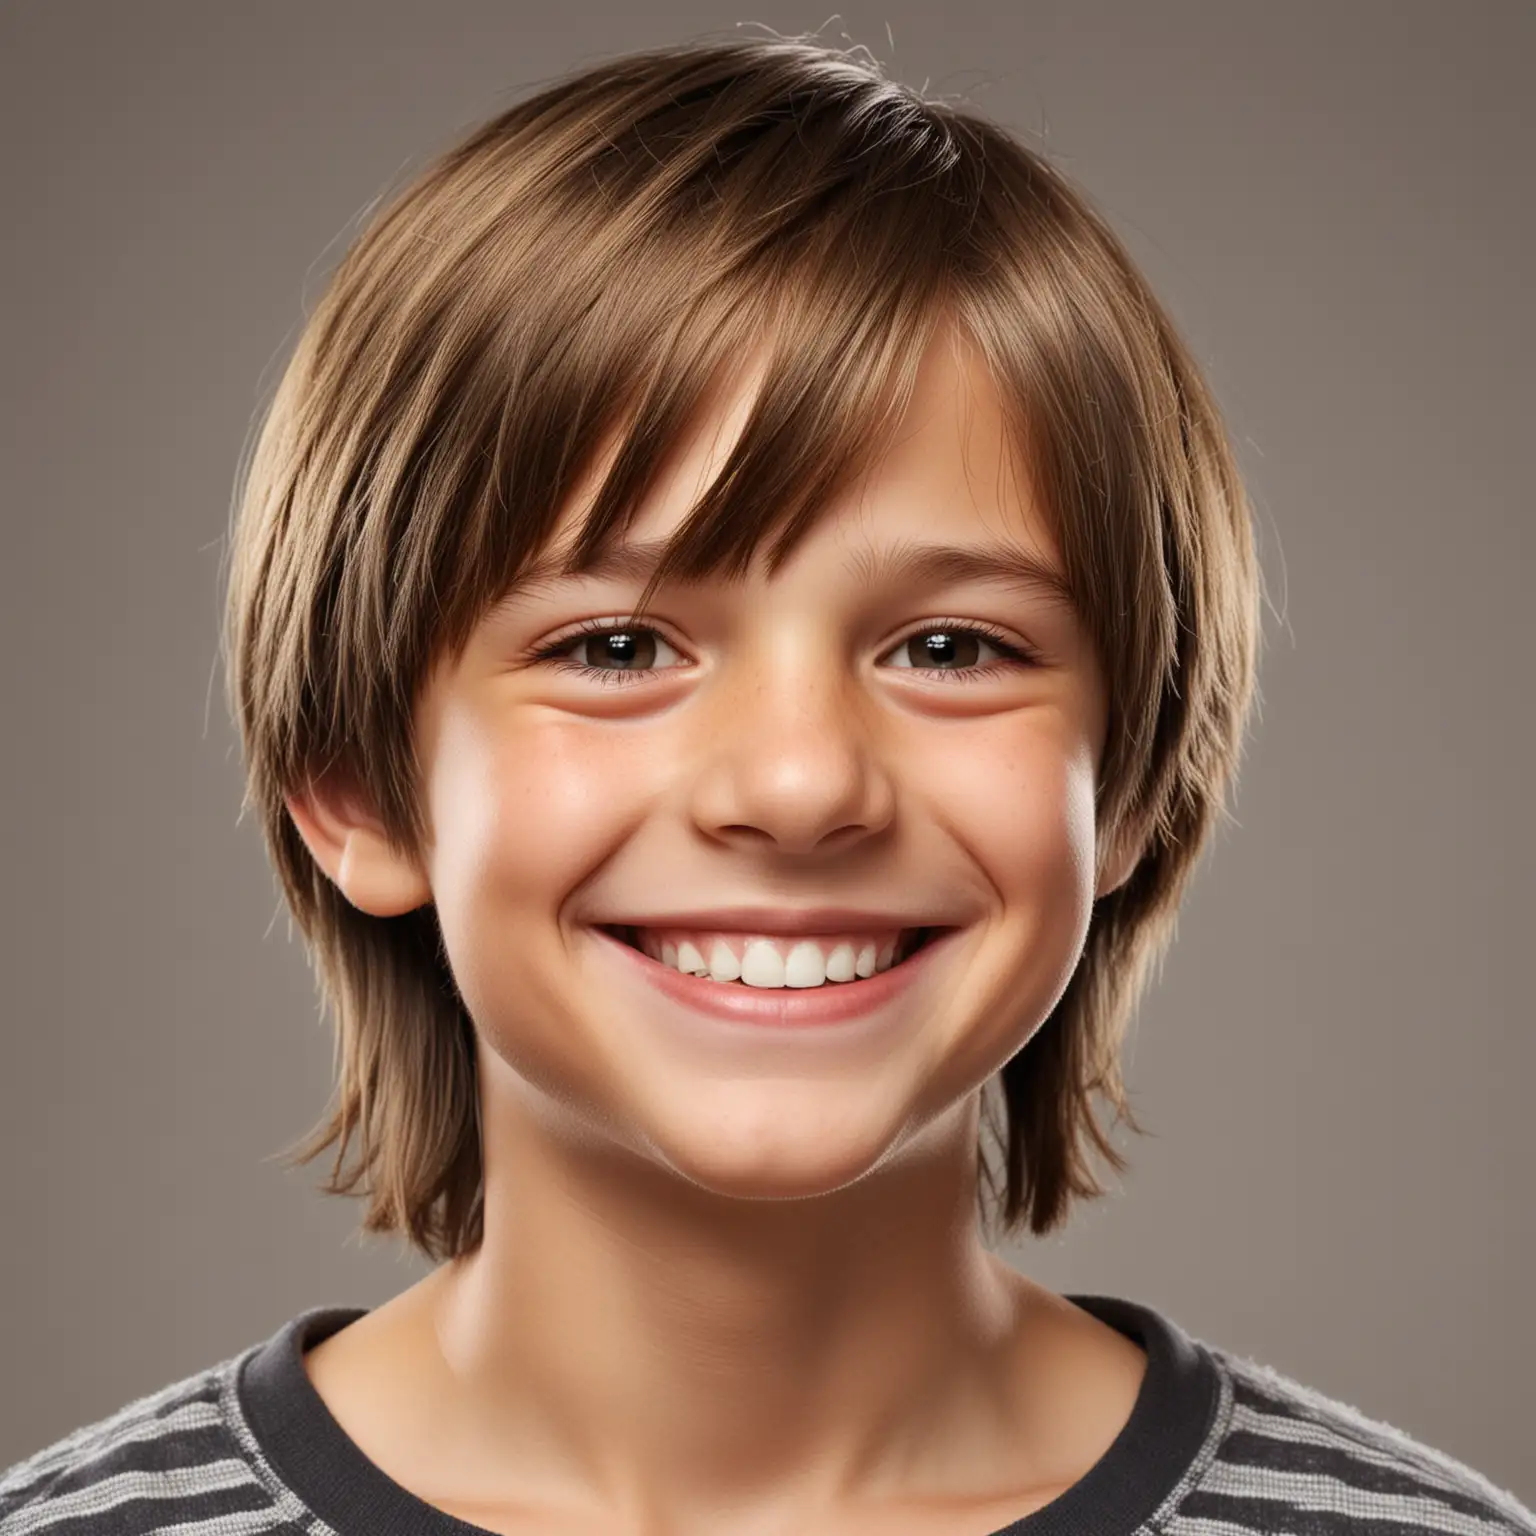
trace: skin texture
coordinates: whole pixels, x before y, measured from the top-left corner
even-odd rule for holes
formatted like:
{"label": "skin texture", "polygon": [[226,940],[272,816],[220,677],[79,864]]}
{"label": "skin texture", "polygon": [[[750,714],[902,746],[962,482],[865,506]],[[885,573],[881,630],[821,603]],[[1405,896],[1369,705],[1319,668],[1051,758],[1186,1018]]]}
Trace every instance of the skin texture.
{"label": "skin texture", "polygon": [[[1049,528],[1008,459],[999,404],[974,352],[946,328],[924,359],[911,407],[890,451],[805,540],[775,578],[663,590],[634,664],[656,669],[616,686],[525,659],[587,618],[622,623],[642,584],[578,578],[489,614],[463,654],[432,673],[417,714],[432,841],[418,862],[394,855],[364,805],[331,787],[289,805],[309,848],[352,903],[381,916],[435,902],[456,980],[477,1027],[486,1187],[484,1243],[308,1353],[310,1380],[363,1452],[418,1497],[486,1529],[655,1533],[990,1532],[1054,1498],[1101,1458],[1129,1416],[1146,1367],[1142,1349],[985,1251],[973,1217],[980,1090],[1041,1024],[1076,967],[1095,895],[1094,778],[1107,724],[1103,676],[1077,620],[1045,595],[989,585],[868,585],[842,573],[848,555],[909,539],[961,545],[1005,537],[1057,563]],[[679,1020],[676,1007],[629,975],[586,925],[723,903],[895,905],[965,929],[879,1032],[844,1047],[785,1031],[744,1044]],[[751,401],[751,375],[680,444],[629,536],[649,540],[676,527],[722,461]],[[990,624],[1041,653],[1031,667],[966,638],[949,666],[989,672],[943,677],[922,638],[964,621]],[[618,673],[626,653],[589,638],[566,657]],[[1130,850],[1104,859],[1099,895],[1129,876]],[[596,480],[574,498],[555,537],[563,544]]]}

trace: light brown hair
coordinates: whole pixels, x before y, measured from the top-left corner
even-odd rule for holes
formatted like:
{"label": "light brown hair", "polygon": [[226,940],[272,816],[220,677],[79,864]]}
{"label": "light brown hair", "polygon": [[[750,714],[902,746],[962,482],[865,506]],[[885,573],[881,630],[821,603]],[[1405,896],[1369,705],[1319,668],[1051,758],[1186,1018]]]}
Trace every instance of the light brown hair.
{"label": "light brown hair", "polygon": [[384,919],[353,908],[309,856],[284,802],[329,773],[360,791],[401,851],[421,850],[425,834],[411,724],[423,680],[546,548],[560,510],[610,434],[619,446],[566,567],[572,575],[622,533],[663,459],[732,362],[759,340],[770,347],[764,383],[731,457],[679,531],[636,612],[669,577],[741,576],[771,533],[771,575],[836,494],[880,452],[939,320],[952,319],[980,352],[1008,411],[1012,441],[1055,531],[1069,584],[1108,681],[1109,731],[1095,792],[1101,850],[1128,828],[1143,851],[1128,881],[1096,902],[1081,961],[1049,1017],[995,1079],[1006,1125],[982,1121],[1002,1151],[1002,1177],[982,1147],[979,1214],[1040,1236],[1064,1222],[1074,1199],[1102,1196],[1089,1149],[1125,1168],[1095,1116],[1096,1093],[1139,1133],[1119,1072],[1127,1021],[1170,941],[1182,892],[1234,779],[1255,687],[1260,594],[1248,504],[1216,405],[1165,313],[1102,216],[1043,158],[979,115],[890,81],[871,60],[806,39],[730,40],[633,53],[571,75],[498,114],[430,165],[384,207],[346,253],[300,337],[250,454],[232,535],[225,640],[229,694],[247,758],[247,795],[337,1027],[337,1098],[296,1159],[336,1147],[326,1192],[367,1195],[364,1230],[401,1232],[429,1258],[458,1256],[480,1242],[483,1198],[473,1026],[455,987],[432,906]]}

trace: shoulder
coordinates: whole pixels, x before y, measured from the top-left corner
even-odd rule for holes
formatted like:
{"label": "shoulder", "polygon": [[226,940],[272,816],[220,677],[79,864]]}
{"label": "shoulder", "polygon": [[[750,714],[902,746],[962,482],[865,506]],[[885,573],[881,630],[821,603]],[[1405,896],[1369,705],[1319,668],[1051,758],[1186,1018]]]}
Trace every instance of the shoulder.
{"label": "shoulder", "polygon": [[78,1429],[0,1472],[0,1536],[143,1536],[166,1530],[309,1530],[312,1520],[288,1526],[282,1488],[266,1467],[234,1402],[234,1376],[244,1356],[236,1356],[134,1401],[101,1420]]}
{"label": "shoulder", "polygon": [[1325,1530],[1341,1533],[1410,1530],[1423,1536],[1536,1536],[1536,1513],[1472,1467],[1271,1368],[1205,1344],[1223,1378],[1216,1426],[1187,1478],[1167,1530],[1169,1536],[1218,1528],[1231,1531]]}

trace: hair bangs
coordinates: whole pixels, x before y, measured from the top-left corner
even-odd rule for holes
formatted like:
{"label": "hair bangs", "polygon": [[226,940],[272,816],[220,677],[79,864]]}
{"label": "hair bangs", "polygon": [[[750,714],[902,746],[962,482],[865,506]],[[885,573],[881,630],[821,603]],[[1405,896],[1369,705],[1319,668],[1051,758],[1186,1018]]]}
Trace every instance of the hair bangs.
{"label": "hair bangs", "polygon": [[[716,369],[705,392],[687,391],[687,405],[697,408],[719,391],[745,386],[753,391],[747,419],[714,476],[669,539],[635,606],[636,618],[645,613],[656,592],[671,582],[691,583],[707,578],[741,581],[768,540],[766,574],[772,577],[842,491],[877,460],[904,413],[924,353],[939,318],[931,297],[896,289],[853,312],[826,301],[834,286],[796,288],[793,309],[775,316],[770,341]],[[695,427],[697,415],[677,406],[677,392],[663,383],[643,400],[561,566],[561,574],[581,574],[619,541],[654,482],[669,447]]]}
{"label": "hair bangs", "polygon": [[[898,181],[911,154],[894,145],[895,165],[877,164],[836,198],[829,169],[818,220],[807,233],[797,201],[807,190],[797,177],[771,223],[742,211],[771,192],[757,178],[785,172],[757,166],[749,144],[724,176],[714,167],[715,204],[704,227],[688,184],[652,210],[653,225],[633,242],[622,303],[597,303],[558,340],[552,331],[524,342],[547,359],[539,377],[507,391],[490,455],[491,477],[481,509],[460,521],[447,587],[464,599],[445,627],[454,649],[464,643],[477,613],[504,596],[542,580],[582,574],[623,538],[670,456],[725,391],[749,385],[754,392],[748,418],[721,468],[671,538],[636,607],[636,617],[669,581],[740,580],[765,540],[778,533],[767,562],[772,575],[838,494],[875,461],[901,420],[921,362],[954,282],[953,263],[933,201],[946,195],[936,179]],[[567,506],[585,492],[591,503],[557,554],[549,549]],[[753,223],[750,241],[736,239],[745,222]]]}

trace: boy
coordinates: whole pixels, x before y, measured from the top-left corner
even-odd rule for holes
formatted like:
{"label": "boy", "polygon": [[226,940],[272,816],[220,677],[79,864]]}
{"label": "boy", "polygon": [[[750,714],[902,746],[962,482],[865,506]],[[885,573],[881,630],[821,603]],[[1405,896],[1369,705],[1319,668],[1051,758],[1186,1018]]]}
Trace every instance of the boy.
{"label": "boy", "polygon": [[1096,1090],[1128,1120],[1118,1061],[1123,1032],[1237,767],[1259,650],[1258,588],[1247,505],[1217,410],[1161,309],[1102,220],[1051,169],[983,120],[921,99],[848,55],[782,41],[667,48],[587,69],[487,123],[408,188],[349,252],[301,339],[253,454],[233,547],[228,634],[231,695],[269,848],[338,1020],[340,1105],[301,1157],[336,1147],[328,1190],[367,1194],[366,1229],[401,1232],[440,1267],[380,1309],[314,1308],[240,1354],[35,1454],[0,1479],[0,1532],[606,1533],[945,1536],[1392,1530],[1536,1534],[1532,1513],[1468,1467],[1121,1298],[1053,1295],[996,1258],[977,1231],[1048,1233],[1099,1193],[1089,1150],[1123,1167],[1093,1112]]}

